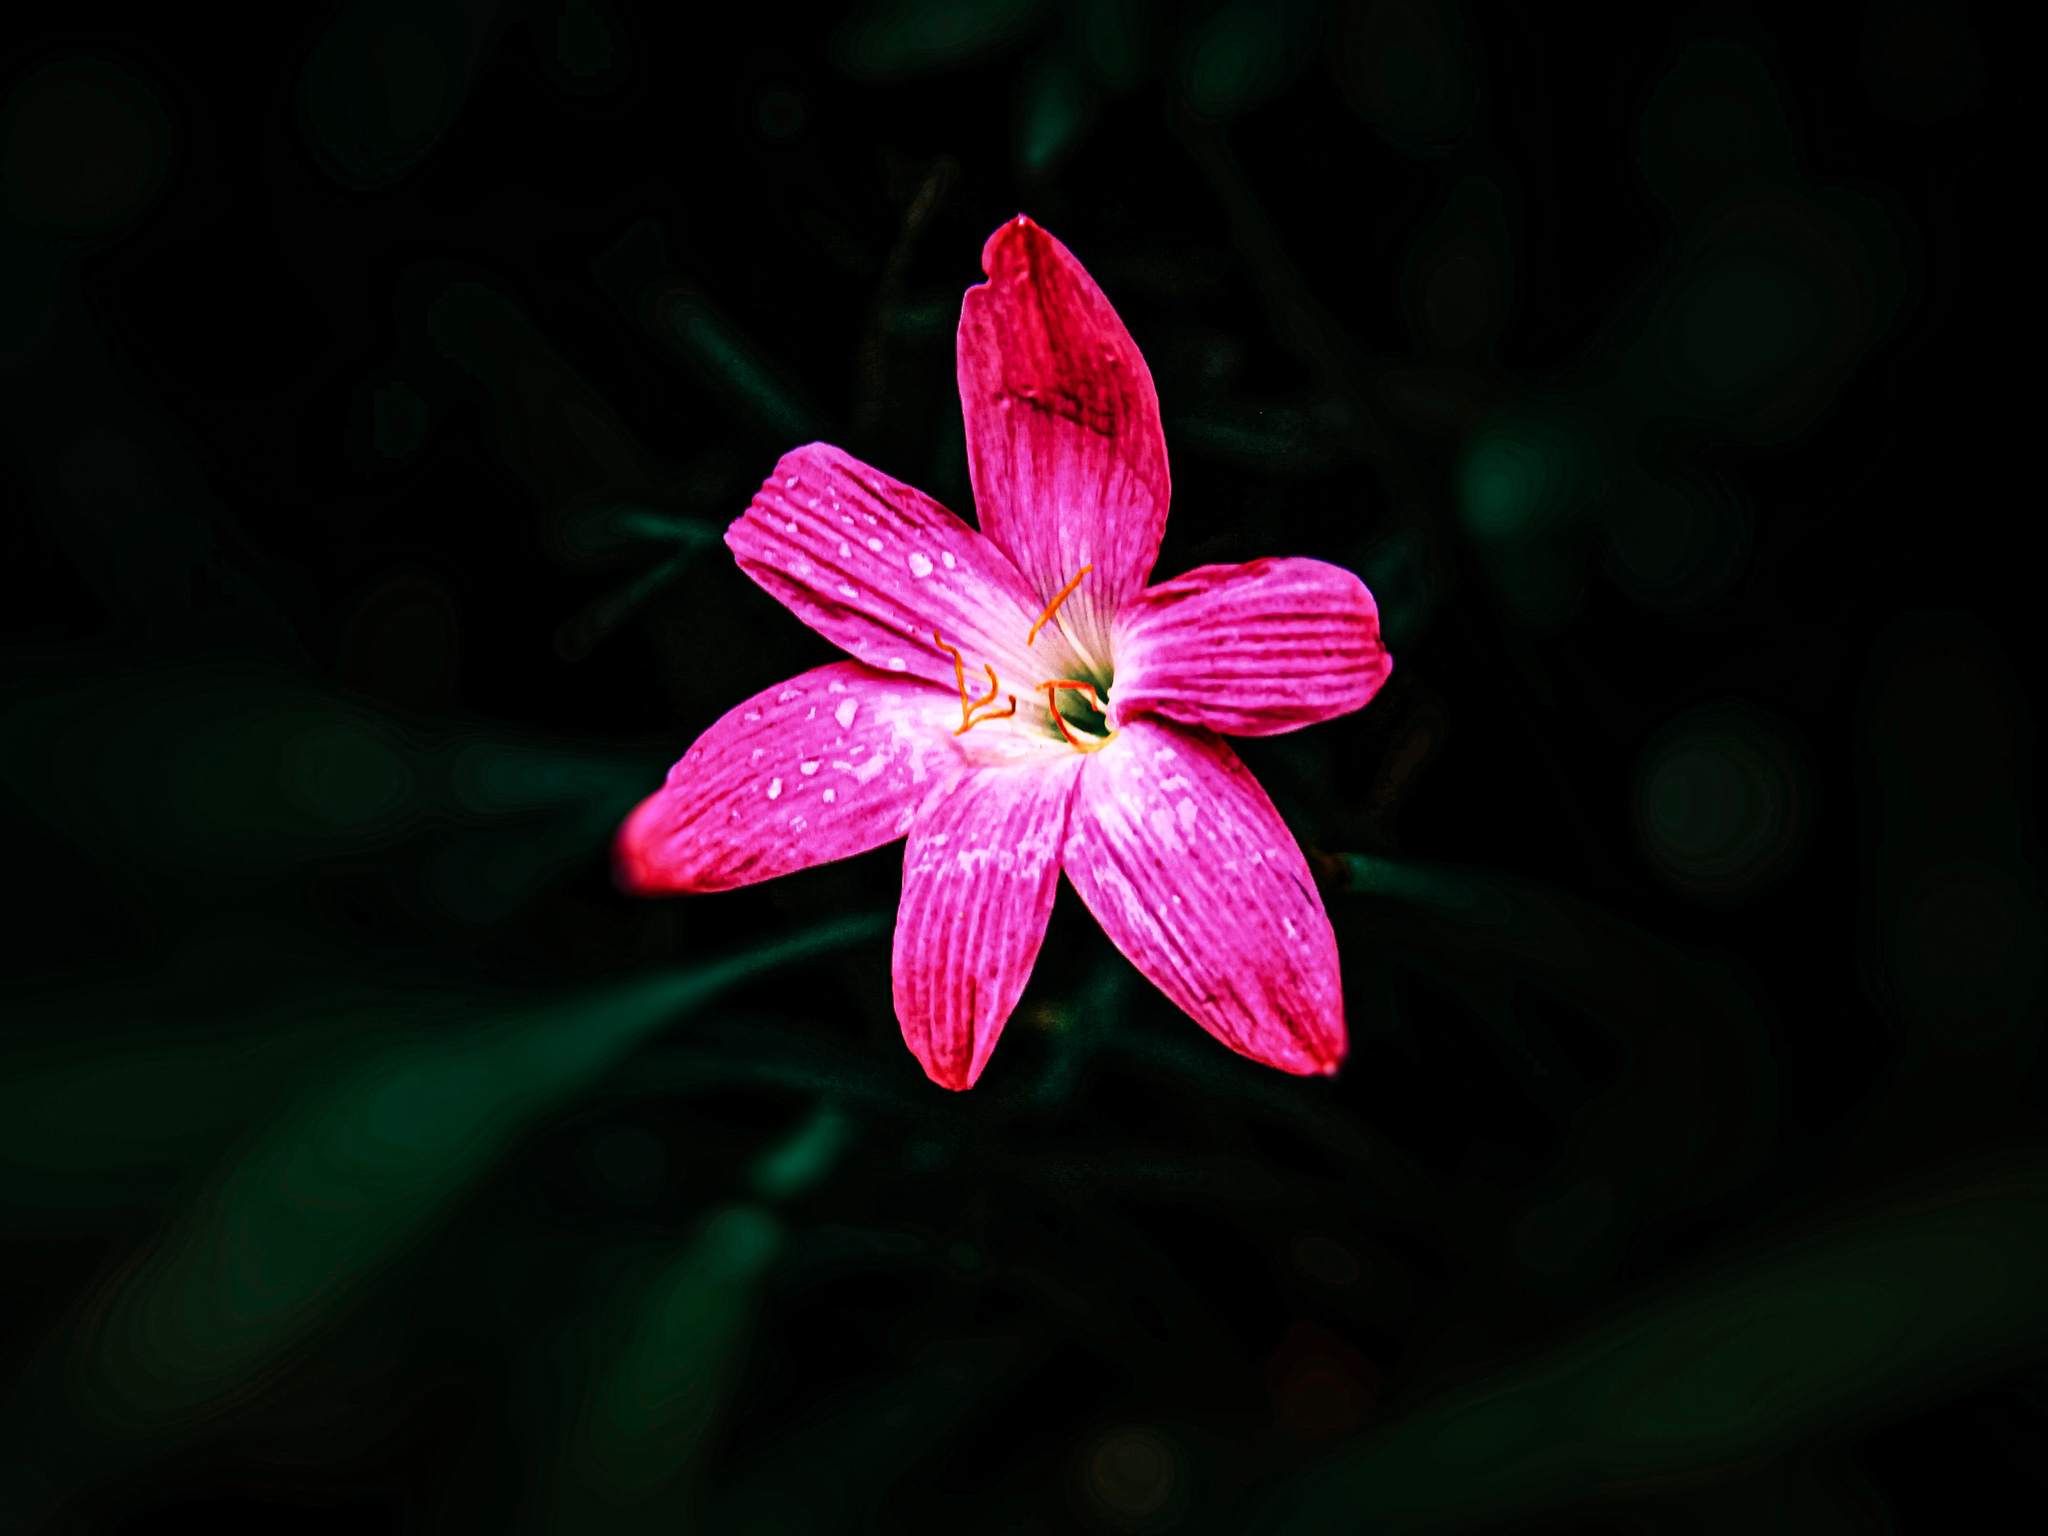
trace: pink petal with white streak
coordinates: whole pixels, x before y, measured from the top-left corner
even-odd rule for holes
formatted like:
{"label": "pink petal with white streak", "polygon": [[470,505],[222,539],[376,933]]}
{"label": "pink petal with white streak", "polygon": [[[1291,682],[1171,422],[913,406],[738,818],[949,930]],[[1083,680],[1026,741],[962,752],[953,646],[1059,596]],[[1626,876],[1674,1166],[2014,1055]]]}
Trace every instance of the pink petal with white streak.
{"label": "pink petal with white streak", "polygon": [[910,678],[889,676],[852,662],[838,662],[800,675],[747,699],[704,732],[670,771],[665,786],[628,816],[615,841],[614,863],[620,885],[636,893],[717,891],[742,886],[871,849],[905,835],[922,803],[955,784],[969,762],[950,731],[958,722],[957,693]]}
{"label": "pink petal with white streak", "polygon": [[957,339],[957,364],[972,480],[981,529],[1008,553],[1044,603],[1089,563],[1095,568],[1060,610],[1058,622],[1092,660],[1108,662],[1111,624],[1118,610],[1142,591],[1156,559],[1170,500],[1170,479],[1157,397],[1148,367],[1108,299],[1065,246],[1021,215],[998,229],[985,244],[981,262],[989,280],[966,292]]}
{"label": "pink petal with white streak", "polygon": [[1075,659],[1058,633],[1042,633],[1028,652],[1024,641],[1043,604],[1004,552],[934,500],[831,446],[816,442],[784,455],[749,507],[730,527],[725,539],[747,574],[821,634],[871,666],[939,683],[958,695],[953,659],[932,640],[935,629],[964,654],[969,686],[976,698],[987,690],[983,664],[994,666],[1004,687],[1028,701],[1036,681],[1071,674]]}
{"label": "pink petal with white streak", "polygon": [[1333,932],[1295,839],[1249,771],[1213,732],[1144,717],[1127,724],[1114,744],[1089,758],[1074,800],[1062,857],[1070,881],[1115,944],[1155,985],[1223,1044],[1255,1060],[1298,1074],[1334,1072],[1346,1051],[1338,957]]}
{"label": "pink petal with white streak", "polygon": [[1348,570],[1313,559],[1289,558],[1202,567],[1149,589],[1118,617],[1114,706],[1119,720],[1145,710],[1232,735],[1274,735],[1359,709],[1376,693],[1391,672],[1392,661],[1380,639],[1376,603],[1362,581]]}
{"label": "pink petal with white streak", "polygon": [[1056,891],[1069,804],[1085,758],[1068,750],[1029,766],[979,769],[966,774],[953,792],[921,813],[906,845],[903,884],[894,941],[893,969],[895,1008],[906,1042],[934,1082],[960,1091],[977,1081],[1029,976],[1040,947]]}

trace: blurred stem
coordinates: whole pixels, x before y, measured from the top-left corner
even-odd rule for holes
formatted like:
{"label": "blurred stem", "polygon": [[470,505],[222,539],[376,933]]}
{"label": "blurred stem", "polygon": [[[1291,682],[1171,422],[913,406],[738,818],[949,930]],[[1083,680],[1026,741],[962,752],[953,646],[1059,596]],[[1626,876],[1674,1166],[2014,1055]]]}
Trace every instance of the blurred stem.
{"label": "blurred stem", "polygon": [[1317,372],[1322,387],[1349,409],[1351,419],[1345,426],[1359,449],[1378,469],[1398,516],[1411,517],[1430,528],[1429,504],[1414,465],[1379,421],[1367,365],[1341,325],[1310,293],[1230,146],[1223,124],[1199,120],[1178,103],[1169,108],[1169,125],[1208,180],[1230,220],[1235,242],[1248,264],[1279,340]]}
{"label": "blurred stem", "polygon": [[690,561],[690,550],[685,550],[590,603],[558,628],[555,639],[556,652],[564,661],[581,661],[637,612],[663,588],[679,577]]}
{"label": "blurred stem", "polygon": [[859,363],[860,383],[849,434],[856,445],[870,442],[881,424],[886,406],[888,365],[886,332],[888,315],[900,303],[909,265],[923,231],[958,172],[957,162],[943,156],[929,169],[905,210],[896,239],[886,259],[862,339]]}

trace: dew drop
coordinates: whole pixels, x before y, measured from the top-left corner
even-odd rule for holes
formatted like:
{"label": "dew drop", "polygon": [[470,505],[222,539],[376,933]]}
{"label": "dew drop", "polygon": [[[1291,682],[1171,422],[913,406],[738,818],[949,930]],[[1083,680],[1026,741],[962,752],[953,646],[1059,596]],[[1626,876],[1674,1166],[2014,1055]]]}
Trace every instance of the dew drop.
{"label": "dew drop", "polygon": [[851,554],[851,549],[850,544],[846,541],[842,540],[838,547],[839,555],[843,558],[850,558]]}
{"label": "dew drop", "polygon": [[785,525],[785,531],[792,534],[798,531],[798,522],[794,519],[789,519]]}
{"label": "dew drop", "polygon": [[836,802],[836,791],[828,787],[823,791],[822,798],[824,803],[831,804]]}
{"label": "dew drop", "polygon": [[921,579],[930,575],[933,568],[931,560],[921,552],[912,552],[908,557],[908,564],[913,576]]}
{"label": "dew drop", "polygon": [[807,777],[815,775],[821,767],[821,762],[817,760],[812,760],[800,763],[800,772]]}
{"label": "dew drop", "polygon": [[782,789],[782,780],[779,776],[771,780],[766,796],[771,800],[778,799]]}
{"label": "dew drop", "polygon": [[955,558],[951,552],[942,552],[941,559],[944,565],[948,570],[952,570],[956,568],[956,563]]}
{"label": "dew drop", "polygon": [[878,538],[870,537],[866,542],[868,547],[872,552],[881,553],[883,549],[883,542]]}
{"label": "dew drop", "polygon": [[835,718],[842,730],[850,729],[858,708],[858,701],[853,698],[846,698],[840,702],[835,711]]}

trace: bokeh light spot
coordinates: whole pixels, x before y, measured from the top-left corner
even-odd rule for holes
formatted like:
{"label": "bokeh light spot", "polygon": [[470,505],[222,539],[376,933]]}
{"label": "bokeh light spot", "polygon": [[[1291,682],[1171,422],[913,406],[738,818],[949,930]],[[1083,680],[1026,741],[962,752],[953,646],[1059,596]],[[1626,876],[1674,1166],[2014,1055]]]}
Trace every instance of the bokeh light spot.
{"label": "bokeh light spot", "polygon": [[779,144],[796,138],[806,124],[808,114],[802,97],[793,89],[786,86],[777,86],[765,91],[757,101],[754,114],[757,129],[766,138]]}
{"label": "bokeh light spot", "polygon": [[1329,1236],[1318,1233],[1306,1233],[1296,1238],[1291,1249],[1296,1265],[1305,1275],[1325,1285],[1342,1288],[1356,1284],[1363,1272],[1360,1262],[1350,1249]]}
{"label": "bokeh light spot", "polygon": [[1144,1427],[1127,1426],[1113,1429],[1094,1439],[1082,1456],[1080,1470],[1082,1491],[1096,1518],[1115,1528],[1130,1531],[1158,1530],[1171,1523],[1185,1500],[1185,1469],[1179,1449],[1160,1432]]}
{"label": "bokeh light spot", "polygon": [[42,67],[17,85],[0,108],[0,177],[4,177],[5,210],[9,220],[34,232],[74,239],[104,235],[140,214],[160,187],[171,157],[170,123],[155,95],[126,72],[104,61],[82,56]]}
{"label": "bokeh light spot", "polygon": [[1646,752],[1635,785],[1634,823],[1639,847],[1654,870],[1684,894],[1710,902],[1744,899],[1787,871],[1804,834],[1808,789],[1802,759],[1784,730],[1745,705],[1730,704],[1691,714],[1667,727]]}

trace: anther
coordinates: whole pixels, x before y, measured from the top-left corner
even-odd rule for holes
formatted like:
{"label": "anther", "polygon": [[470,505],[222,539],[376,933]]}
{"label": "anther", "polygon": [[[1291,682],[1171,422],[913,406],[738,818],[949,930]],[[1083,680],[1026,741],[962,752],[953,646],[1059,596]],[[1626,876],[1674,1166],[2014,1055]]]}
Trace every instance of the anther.
{"label": "anther", "polygon": [[1031,645],[1040,629],[1051,620],[1064,601],[1070,596],[1093,567],[1091,563],[1084,566],[1054,597],[1045,610],[1031,626],[1027,634],[1027,648]]}

